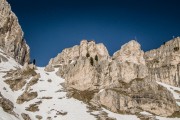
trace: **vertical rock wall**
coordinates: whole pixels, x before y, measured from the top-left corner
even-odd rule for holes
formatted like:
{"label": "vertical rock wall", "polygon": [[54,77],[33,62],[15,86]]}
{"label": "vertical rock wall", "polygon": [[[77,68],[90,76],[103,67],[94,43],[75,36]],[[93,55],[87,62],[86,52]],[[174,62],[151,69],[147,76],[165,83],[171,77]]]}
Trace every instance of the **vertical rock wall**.
{"label": "vertical rock wall", "polygon": [[24,35],[22,30],[18,22],[18,20],[15,14],[11,11],[11,7],[10,6],[6,1],[7,0],[0,0],[0,48],[8,55],[12,57],[19,63],[23,65],[25,62],[29,62],[30,58],[29,56],[30,52],[29,47],[24,39]]}
{"label": "vertical rock wall", "polygon": [[145,53],[144,57],[146,61],[147,65],[149,69],[149,74],[151,79],[153,80],[162,82],[173,86],[180,87],[180,48],[179,50],[180,44],[180,38],[178,37],[176,38],[174,38],[174,39],[167,42],[159,48],[157,49],[151,50]]}

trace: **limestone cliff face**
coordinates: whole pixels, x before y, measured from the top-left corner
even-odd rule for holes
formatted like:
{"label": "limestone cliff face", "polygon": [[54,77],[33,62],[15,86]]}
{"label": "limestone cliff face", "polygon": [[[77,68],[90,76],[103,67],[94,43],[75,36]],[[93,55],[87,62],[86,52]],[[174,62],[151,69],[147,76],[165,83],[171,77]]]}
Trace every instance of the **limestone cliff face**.
{"label": "limestone cliff face", "polygon": [[131,41],[122,46],[121,49],[114,53],[113,58],[114,59],[118,60],[120,62],[126,62],[124,61],[131,62],[137,64],[141,64],[145,65],[144,54],[144,53],[141,49],[141,47],[139,43],[138,43],[134,40]]}
{"label": "limestone cliff face", "polygon": [[160,48],[148,51],[149,52],[146,52],[144,57],[146,60],[147,65],[149,69],[150,79],[157,81],[164,82],[164,83],[178,87],[180,87],[180,49],[179,51],[180,43],[180,38],[178,37],[165,43]]}
{"label": "limestone cliff face", "polygon": [[178,107],[175,102],[173,97],[167,89],[156,84],[155,81],[151,81],[147,76],[147,78],[141,79],[134,79],[131,83],[127,84],[121,81],[119,82],[115,82],[110,86],[105,89],[103,89],[97,93],[96,93],[94,97],[91,101],[91,103],[96,105],[97,106],[103,106],[108,109],[114,112],[119,113],[129,113],[134,114],[139,112],[143,110],[144,111],[148,111],[154,114],[161,116],[168,116],[172,115],[175,111],[178,111]]}
{"label": "limestone cliff face", "polygon": [[[68,48],[62,51],[58,56],[53,59],[51,59],[45,70],[50,71],[54,70],[54,68],[58,67],[62,68],[56,73],[68,80],[67,81],[68,86],[76,89],[83,90],[88,90],[86,89],[92,90],[96,89],[96,85],[100,82],[98,81],[100,76],[96,68],[98,62],[102,63],[110,58],[109,54],[106,48],[103,44],[95,44],[95,42],[93,41],[82,40],[79,46],[77,45],[71,48]],[[96,56],[98,60],[95,60]]]}
{"label": "limestone cliff face", "polygon": [[15,14],[11,11],[11,7],[10,6],[6,1],[7,0],[0,0],[0,48],[7,54],[12,57],[18,62],[23,65],[25,62],[29,62],[30,59],[29,54],[30,54],[29,47],[26,43],[26,42],[23,37],[23,32],[18,22],[18,20]]}
{"label": "limestone cliff face", "polygon": [[[120,64],[118,66],[119,69],[120,67],[120,71],[116,70],[117,66],[117,65],[112,66],[112,69],[116,69],[112,71],[113,73],[120,74],[122,82],[128,83],[132,81],[134,79],[138,78],[142,79],[148,76],[148,69],[146,65],[145,66],[145,61],[143,55],[144,57],[144,53],[141,49],[141,48],[140,44],[133,40],[129,42],[121,47],[122,48],[115,53],[114,53],[113,57],[112,57],[116,64]],[[114,76],[113,74],[112,76]]]}
{"label": "limestone cliff face", "polygon": [[58,56],[54,58],[50,60],[50,61],[47,67],[46,68],[47,71],[51,71],[55,68],[53,67],[59,67],[57,66],[64,64],[62,65],[67,65],[74,62],[79,58],[88,56],[91,57],[95,58],[96,54],[100,60],[107,59],[109,56],[109,54],[106,48],[103,44],[95,44],[95,42],[93,41],[82,40],[79,46],[77,45],[71,48],[64,49],[61,53],[57,55]]}
{"label": "limestone cliff face", "polygon": [[[144,53],[141,49],[139,43],[133,40],[122,46],[120,50],[116,52],[113,56],[113,60],[112,60],[107,67],[106,64],[105,64],[97,68],[101,69],[101,74],[105,75],[109,73],[108,77],[100,77],[100,79],[101,83],[105,83],[108,81],[110,82],[103,87],[103,89],[101,84],[99,89],[101,89],[94,97],[92,100],[92,103],[98,105],[103,106],[109,109],[114,112],[121,113],[136,113],[142,110],[148,111],[157,115],[164,116],[170,116],[174,111],[178,110],[178,108],[174,99],[171,93],[166,89],[158,85],[155,80],[151,79],[148,71],[148,67],[146,65],[144,57],[143,59]],[[105,66],[110,69],[109,70],[103,69]]]}
{"label": "limestone cliff face", "polygon": [[144,58],[144,53],[141,49],[140,44],[133,40],[122,46],[120,50],[115,53],[112,57],[110,57],[105,46],[102,44],[97,44],[93,41],[89,42],[83,39],[79,46],[75,46],[64,50],[55,58],[51,60],[45,70],[51,71],[55,68],[59,68],[56,74],[66,79],[65,85],[67,89],[71,91],[73,90],[84,91],[94,91],[93,97],[91,98],[90,103],[95,106],[103,106],[110,110],[114,112],[121,113],[119,112],[128,113],[132,113],[134,114],[144,110],[160,116],[169,116],[179,109],[171,93],[166,89],[157,84],[155,80],[151,78],[150,70],[149,69]]}

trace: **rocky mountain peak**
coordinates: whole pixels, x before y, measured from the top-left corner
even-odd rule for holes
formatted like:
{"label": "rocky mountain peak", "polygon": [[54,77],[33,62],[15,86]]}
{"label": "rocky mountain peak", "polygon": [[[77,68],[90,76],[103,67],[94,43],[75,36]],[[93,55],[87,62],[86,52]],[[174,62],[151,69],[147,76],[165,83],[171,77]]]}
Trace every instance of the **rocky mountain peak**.
{"label": "rocky mountain peak", "polygon": [[109,54],[105,46],[103,45],[105,44],[99,43],[101,44],[96,44],[94,40],[89,41],[85,40],[82,40],[80,43],[80,56],[82,57],[86,57],[88,53],[91,57],[95,57],[97,54],[100,58],[105,57],[109,57]]}
{"label": "rocky mountain peak", "polygon": [[[94,41],[82,40],[79,45],[76,45],[70,48],[66,48],[54,58],[52,58],[46,68],[42,67],[37,67],[33,64],[29,64],[29,48],[24,39],[22,30],[15,15],[11,10],[10,5],[4,0],[0,0],[0,119],[5,120],[42,120],[57,120],[61,119],[66,120],[96,120],[118,120],[122,119],[127,120],[138,120],[137,116],[141,119],[154,120],[159,119],[159,116],[163,117],[162,120],[166,117],[179,117],[180,109],[180,87],[180,49],[180,38],[175,38],[163,44],[160,48],[145,53],[141,50],[141,46],[137,41],[132,40],[125,44],[111,57],[110,56],[105,46],[101,43],[98,44]],[[133,114],[134,118],[128,118],[128,114]],[[148,113],[149,117],[141,113]],[[24,66],[19,65],[24,63]],[[166,85],[168,84],[173,86]]]}
{"label": "rocky mountain peak", "polygon": [[50,60],[49,64],[47,65],[46,70],[49,71],[53,70],[53,66],[62,65],[63,63],[63,65],[67,64],[66,65],[70,63],[74,62],[81,58],[86,57],[84,58],[89,57],[95,58],[97,56],[99,61],[105,60],[109,58],[110,58],[107,48],[103,45],[105,44],[99,43],[101,44],[96,44],[95,41],[91,40],[91,41],[86,40],[82,40],[80,43],[80,45],[76,45],[70,48],[67,48],[65,49],[54,58]]}
{"label": "rocky mountain peak", "polygon": [[[58,68],[57,75],[65,79],[65,85],[70,95],[77,97],[86,99],[86,95],[79,96],[79,93],[85,92],[86,93],[91,93],[89,100],[92,105],[99,106],[104,106],[114,112],[119,113],[123,112],[126,113],[131,113],[133,114],[142,110],[148,111],[154,114],[164,116],[168,116],[178,109],[174,99],[169,100],[171,94],[165,89],[157,84],[155,80],[151,78],[151,73],[149,73],[149,69],[145,61],[144,57],[144,53],[141,49],[140,45],[137,41],[133,40],[129,42],[122,46],[120,50],[115,53],[112,58],[108,56],[106,49],[103,44],[97,44],[93,41],[82,40],[79,46],[75,46],[64,50],[55,58],[51,60],[49,65],[46,67],[46,71],[55,69],[53,68]],[[97,55],[99,59],[98,60],[93,57]],[[59,60],[69,60],[66,62],[62,62]],[[59,65],[55,64],[59,62]],[[164,94],[161,94],[163,90]],[[153,107],[157,105],[159,107]],[[151,102],[148,101],[151,100]]]}
{"label": "rocky mountain peak", "polygon": [[29,56],[30,52],[29,47],[24,39],[24,34],[22,30],[20,24],[19,26],[18,20],[15,14],[11,11],[11,7],[10,6],[6,0],[0,0],[0,48],[8,55],[12,57],[18,62],[23,65],[25,62],[29,62],[30,58]]}
{"label": "rocky mountain peak", "polygon": [[132,40],[122,46],[121,49],[113,54],[113,59],[115,59],[121,62],[126,62],[124,61],[131,62],[137,64],[141,64],[145,65],[145,61],[143,55],[144,57],[144,53],[141,49],[141,45],[137,42],[138,41]]}

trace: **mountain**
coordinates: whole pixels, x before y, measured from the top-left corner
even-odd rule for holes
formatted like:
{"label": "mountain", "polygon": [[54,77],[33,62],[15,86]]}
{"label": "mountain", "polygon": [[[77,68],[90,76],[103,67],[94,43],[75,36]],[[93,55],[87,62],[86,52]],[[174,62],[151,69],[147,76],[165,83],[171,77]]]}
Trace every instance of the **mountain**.
{"label": "mountain", "polygon": [[55,73],[59,76],[65,78],[65,86],[69,95],[77,99],[82,100],[87,103],[89,103],[94,107],[98,108],[103,106],[107,109],[116,113],[136,114],[143,111],[147,111],[156,115],[165,116],[171,116],[175,112],[179,111],[179,108],[177,104],[179,100],[175,100],[170,92],[160,84],[156,83],[156,79],[152,79],[151,68],[148,67],[149,61],[145,59],[145,53],[140,49],[140,44],[133,40],[122,46],[120,50],[115,53],[111,58],[108,53],[106,47],[102,44],[97,44],[93,41],[82,40],[79,46],[75,46],[64,50],[55,58],[50,60],[49,64],[45,68],[46,71],[54,71],[57,67],[59,70]]}
{"label": "mountain", "polygon": [[109,54],[105,46],[101,43],[98,44],[94,41],[81,40],[80,45],[76,45],[70,48],[66,48],[54,58],[52,58],[46,67],[38,67],[33,64],[29,64],[30,56],[30,50],[23,37],[23,32],[14,13],[11,10],[10,6],[6,0],[0,0],[0,85],[0,120],[73,120],[176,120],[180,119],[180,89],[179,66],[180,61],[179,56],[179,51],[180,38],[178,37],[165,43],[160,48],[146,52],[141,50],[141,46],[137,41],[132,40],[127,43],[111,56]]}
{"label": "mountain", "polygon": [[4,51],[10,56],[16,60],[16,61],[22,65],[26,62],[29,62],[30,58],[29,54],[30,54],[29,46],[27,45],[25,40],[24,39],[23,32],[18,22],[18,20],[15,14],[11,11],[11,7],[10,6],[6,1],[7,0],[0,0],[0,48]]}

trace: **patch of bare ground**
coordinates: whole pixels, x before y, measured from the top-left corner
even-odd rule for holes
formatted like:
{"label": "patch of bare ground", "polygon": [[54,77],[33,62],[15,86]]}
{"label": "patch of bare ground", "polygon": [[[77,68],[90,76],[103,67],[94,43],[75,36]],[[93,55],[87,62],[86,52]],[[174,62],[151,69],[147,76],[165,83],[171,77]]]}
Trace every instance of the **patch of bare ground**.
{"label": "patch of bare ground", "polygon": [[30,104],[28,108],[27,106],[25,110],[27,111],[34,112],[40,111],[39,110],[38,105],[39,105],[43,102],[41,101],[37,101],[39,102],[35,102],[35,104]]}
{"label": "patch of bare ground", "polygon": [[52,97],[43,97],[41,98],[37,98],[40,99],[52,99]]}
{"label": "patch of bare ground", "polygon": [[21,104],[25,102],[25,101],[29,101],[37,97],[38,95],[38,93],[36,92],[29,92],[25,91],[21,96],[19,96],[16,102],[16,103]]}

